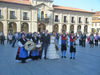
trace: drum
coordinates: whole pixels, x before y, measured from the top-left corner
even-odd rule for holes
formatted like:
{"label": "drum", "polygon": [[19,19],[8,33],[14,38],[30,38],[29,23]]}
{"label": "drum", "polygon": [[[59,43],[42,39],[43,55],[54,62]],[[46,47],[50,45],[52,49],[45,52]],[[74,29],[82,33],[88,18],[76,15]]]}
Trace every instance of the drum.
{"label": "drum", "polygon": [[35,47],[35,43],[31,41],[27,41],[25,44],[25,49],[28,51],[32,51]]}

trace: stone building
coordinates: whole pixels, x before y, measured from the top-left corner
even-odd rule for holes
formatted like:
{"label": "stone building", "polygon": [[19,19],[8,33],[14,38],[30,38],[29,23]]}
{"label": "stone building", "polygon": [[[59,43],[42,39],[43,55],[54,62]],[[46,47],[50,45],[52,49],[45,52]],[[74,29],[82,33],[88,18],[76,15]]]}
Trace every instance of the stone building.
{"label": "stone building", "polygon": [[98,11],[93,15],[92,20],[92,27],[91,28],[93,29],[91,29],[93,33],[97,33],[97,31],[100,35],[100,11]]}
{"label": "stone building", "polygon": [[54,5],[52,0],[0,0],[0,32],[2,31],[6,36],[8,32],[13,32],[11,33],[23,31],[28,32],[40,32],[45,30],[49,30],[47,31],[51,32],[53,31],[61,33],[63,29],[64,30],[66,30],[64,31],[69,32],[74,31],[74,33],[81,32],[90,33],[91,31],[92,19],[92,15],[95,13],[81,9],[76,8],[66,7],[62,6]]}

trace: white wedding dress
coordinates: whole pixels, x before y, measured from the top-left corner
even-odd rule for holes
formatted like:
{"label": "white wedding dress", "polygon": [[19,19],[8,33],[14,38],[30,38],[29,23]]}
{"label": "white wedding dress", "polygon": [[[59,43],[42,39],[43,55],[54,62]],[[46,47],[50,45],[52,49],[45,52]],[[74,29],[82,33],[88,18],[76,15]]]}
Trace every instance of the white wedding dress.
{"label": "white wedding dress", "polygon": [[58,59],[59,57],[59,56],[56,50],[55,43],[55,36],[51,36],[50,43],[50,44],[47,51],[47,58],[50,59]]}

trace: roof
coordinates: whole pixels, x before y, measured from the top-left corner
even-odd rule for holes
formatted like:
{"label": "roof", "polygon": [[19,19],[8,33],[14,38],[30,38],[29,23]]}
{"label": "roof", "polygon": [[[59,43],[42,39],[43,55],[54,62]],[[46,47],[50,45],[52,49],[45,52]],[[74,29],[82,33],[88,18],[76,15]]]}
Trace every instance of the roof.
{"label": "roof", "polygon": [[19,4],[31,5],[31,4],[30,0],[0,0],[0,2],[6,2]]}
{"label": "roof", "polygon": [[[81,12],[94,14],[96,13],[88,11],[81,9],[77,8],[67,7],[55,5],[53,5],[54,9],[66,10],[73,11]],[[0,0],[0,2],[15,3],[18,4],[31,5],[31,1],[29,0]]]}
{"label": "roof", "polygon": [[95,14],[94,12],[87,11],[82,9],[69,7],[62,6],[54,5],[54,7],[53,5],[54,9],[67,10],[80,12],[88,13]]}
{"label": "roof", "polygon": [[94,15],[96,16],[100,16],[100,11],[96,11]]}

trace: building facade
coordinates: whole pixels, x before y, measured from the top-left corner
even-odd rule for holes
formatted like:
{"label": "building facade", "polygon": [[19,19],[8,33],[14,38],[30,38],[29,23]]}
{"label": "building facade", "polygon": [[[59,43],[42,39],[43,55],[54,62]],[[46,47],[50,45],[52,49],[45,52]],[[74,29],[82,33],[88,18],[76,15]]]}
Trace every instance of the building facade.
{"label": "building facade", "polygon": [[91,29],[92,27],[91,31],[94,33],[99,33],[100,35],[100,11],[96,12],[93,16],[92,21],[92,26]]}
{"label": "building facade", "polygon": [[74,31],[74,33],[80,32],[85,33],[83,32],[88,33],[92,32],[91,31],[92,19],[92,15],[95,13],[91,12],[76,8],[65,7],[61,6],[53,5],[53,1],[51,0],[0,0],[0,32],[2,31],[6,36],[8,32],[13,32],[11,33],[23,31],[26,32],[41,32],[45,30],[49,30],[47,31],[51,32],[53,31],[61,33],[64,30],[69,33],[69,32]]}

